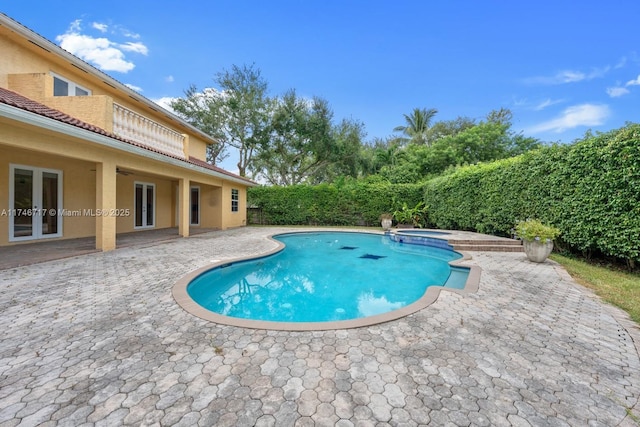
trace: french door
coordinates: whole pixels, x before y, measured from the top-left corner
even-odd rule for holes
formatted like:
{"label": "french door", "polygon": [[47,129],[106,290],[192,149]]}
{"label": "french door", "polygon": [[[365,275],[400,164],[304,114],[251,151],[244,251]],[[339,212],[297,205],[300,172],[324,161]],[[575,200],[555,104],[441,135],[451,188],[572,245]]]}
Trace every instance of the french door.
{"label": "french door", "polygon": [[18,165],[10,165],[9,229],[9,241],[16,241],[58,237],[62,237],[62,190],[63,186],[62,171],[57,170]]}
{"label": "french door", "polygon": [[134,219],[135,221],[134,228],[151,228],[155,226],[155,185],[150,183],[135,182]]}

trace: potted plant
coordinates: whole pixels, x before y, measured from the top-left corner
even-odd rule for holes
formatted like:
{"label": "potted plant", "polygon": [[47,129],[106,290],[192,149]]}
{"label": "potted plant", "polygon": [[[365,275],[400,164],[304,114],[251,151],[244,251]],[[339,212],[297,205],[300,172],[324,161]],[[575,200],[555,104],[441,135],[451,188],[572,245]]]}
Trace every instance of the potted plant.
{"label": "potted plant", "polygon": [[398,224],[398,228],[414,228],[416,227],[420,228],[424,226],[426,222],[427,207],[425,206],[424,202],[419,202],[414,208],[409,208],[405,201],[401,209],[395,211],[393,216]]}
{"label": "potted plant", "polygon": [[539,263],[544,262],[551,252],[553,248],[553,240],[560,235],[560,230],[552,226],[545,225],[541,221],[534,219],[529,219],[525,221],[518,221],[515,227],[515,235],[522,240],[526,256],[530,261]]}
{"label": "potted plant", "polygon": [[388,213],[382,213],[380,217],[380,219],[381,225],[384,231],[391,229],[392,225],[393,217],[393,215]]}

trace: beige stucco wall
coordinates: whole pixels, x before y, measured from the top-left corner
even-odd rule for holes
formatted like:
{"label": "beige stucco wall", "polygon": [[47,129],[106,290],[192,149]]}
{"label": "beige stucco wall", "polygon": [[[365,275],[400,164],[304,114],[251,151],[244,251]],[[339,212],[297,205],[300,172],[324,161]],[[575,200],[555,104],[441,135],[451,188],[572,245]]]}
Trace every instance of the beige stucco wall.
{"label": "beige stucco wall", "polygon": [[189,145],[188,152],[189,150],[189,155],[194,157],[198,159],[206,161],[206,151],[207,143],[202,139],[192,135],[189,139]]}
{"label": "beige stucco wall", "polygon": [[200,226],[206,228],[223,228],[220,211],[222,207],[221,202],[221,189],[218,187],[200,185],[200,195],[201,211]]}
{"label": "beige stucco wall", "polygon": [[[15,35],[7,28],[0,26],[0,52],[2,52],[3,59],[0,63],[0,86],[4,87],[8,87],[8,75],[15,73],[35,73],[47,71],[46,63],[44,59],[34,54],[25,54],[26,48],[24,42],[21,44],[14,40]],[[32,49],[40,49],[35,46]]]}
{"label": "beige stucco wall", "polygon": [[[0,87],[4,87],[63,112],[109,131],[113,130],[113,114],[112,103],[117,103],[181,134],[189,135],[188,154],[202,160],[206,160],[206,146],[208,142],[200,135],[170,115],[161,106],[150,106],[133,98],[127,94],[106,83],[99,76],[81,71],[67,60],[44,50],[18,36],[4,27],[0,26],[0,50],[2,57],[0,64]],[[90,97],[53,97],[53,79],[52,72],[92,91]]]}
{"label": "beige stucco wall", "polygon": [[[119,210],[130,209],[130,215],[107,219],[83,215],[64,216],[62,228],[63,238],[98,236],[98,240],[105,236],[134,230],[134,185],[136,181],[154,184],[156,193],[155,228],[171,227],[176,225],[177,195],[176,188],[181,181],[201,187],[201,227],[224,229],[246,225],[246,184],[232,182],[185,163],[172,164],[168,159],[153,159],[150,152],[137,152],[128,144],[110,140],[116,147],[104,146],[93,140],[96,136],[69,126],[65,131],[46,129],[22,122],[0,117],[0,211],[9,207],[10,164],[62,171],[63,181],[62,199],[64,210],[82,212],[103,207],[115,207]],[[0,86],[109,131],[113,129],[113,103],[117,103],[181,134],[188,135],[184,153],[205,161],[208,139],[162,109],[127,91],[119,89],[98,73],[86,72],[76,67],[65,57],[49,46],[51,53],[6,28],[0,25]],[[93,95],[85,97],[53,97],[53,81],[52,72],[90,90]],[[14,244],[9,242],[8,216],[0,216],[0,245]],[[231,188],[239,189],[240,202],[238,212],[231,213]],[[115,174],[116,168],[132,171],[132,175]]]}
{"label": "beige stucco wall", "polygon": [[[9,190],[10,164],[25,166],[53,169],[62,171],[63,183],[63,207],[71,211],[87,209],[95,209],[95,172],[91,171],[95,164],[87,162],[18,149],[13,149],[0,145],[0,196],[0,213],[9,208]],[[63,233],[65,238],[92,236],[95,232],[95,223],[93,218],[86,216],[63,216]],[[8,215],[0,215],[0,244],[7,243],[9,238],[9,220]]]}
{"label": "beige stucco wall", "polygon": [[[221,194],[222,200],[222,216],[221,221],[228,227],[238,227],[246,225],[246,187],[239,186],[233,183],[225,183],[222,188]],[[239,190],[239,204],[237,212],[232,212],[231,208],[232,204],[231,201],[232,193],[231,189],[235,189]]]}
{"label": "beige stucco wall", "polygon": [[53,94],[53,77],[45,73],[37,73],[27,73],[11,74],[7,75],[7,80],[8,84],[7,88],[22,95],[39,102],[43,102],[48,93]]}
{"label": "beige stucco wall", "polygon": [[129,175],[125,176],[118,174],[117,179],[117,206],[119,210],[128,210],[129,214],[117,218],[117,232],[119,233],[143,230],[135,227],[135,183],[151,184],[154,185],[156,198],[155,203],[155,228],[166,228],[174,226],[175,204],[174,182],[170,180],[136,174]]}
{"label": "beige stucco wall", "polygon": [[[174,227],[176,223],[176,186],[180,178],[188,179],[191,185],[199,185],[201,193],[201,227],[223,229],[246,225],[246,186],[196,171],[187,165],[181,167],[120,150],[102,147],[95,143],[73,137],[39,129],[0,118],[0,206],[0,210],[9,208],[9,168],[11,164],[60,170],[63,175],[63,209],[74,211],[95,210],[97,194],[97,165],[101,163],[112,165],[133,173],[129,175],[116,174],[116,208],[121,209],[130,209],[130,216],[118,216],[113,224],[118,233],[134,231],[134,182],[153,183],[156,190],[156,228]],[[96,218],[81,215],[63,217],[63,238],[94,236],[96,232]],[[7,216],[0,216],[0,245],[8,245],[9,224]],[[231,213],[231,188],[238,188],[240,199],[238,212]]]}

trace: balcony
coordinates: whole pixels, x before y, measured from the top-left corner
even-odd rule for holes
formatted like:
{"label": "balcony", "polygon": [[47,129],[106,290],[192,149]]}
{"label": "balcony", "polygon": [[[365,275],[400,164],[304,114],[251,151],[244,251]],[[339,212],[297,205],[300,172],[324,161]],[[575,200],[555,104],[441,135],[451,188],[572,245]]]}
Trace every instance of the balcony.
{"label": "balcony", "polygon": [[113,133],[121,137],[146,146],[152,149],[177,157],[185,159],[184,146],[184,135],[176,132],[150,119],[136,113],[120,105],[113,103]]}
{"label": "balcony", "polygon": [[8,88],[29,98],[70,115],[81,120],[112,132],[122,138],[127,139],[160,152],[183,159],[185,158],[185,136],[129,109],[114,102],[113,98],[109,95],[69,96],[53,96],[54,77],[48,73],[19,73],[7,75]]}

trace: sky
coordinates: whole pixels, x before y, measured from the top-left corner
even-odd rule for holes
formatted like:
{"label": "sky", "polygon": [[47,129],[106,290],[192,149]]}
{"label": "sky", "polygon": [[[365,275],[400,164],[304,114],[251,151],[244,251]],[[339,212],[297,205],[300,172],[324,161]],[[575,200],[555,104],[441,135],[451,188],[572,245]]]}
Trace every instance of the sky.
{"label": "sky", "polygon": [[[345,117],[364,123],[367,141],[392,136],[394,127],[405,124],[404,116],[416,108],[436,108],[435,121],[467,117],[482,121],[490,111],[508,107],[513,113],[513,131],[548,142],[568,143],[584,136],[586,131],[603,132],[640,120],[640,2],[636,0],[560,0],[516,1],[300,0],[120,1],[99,2],[67,0],[62,2],[15,0],[0,0],[0,11],[161,105],[173,98],[181,97],[192,84],[199,90],[215,86],[215,75],[236,65],[255,65],[267,82],[270,96],[278,96],[293,88],[302,97],[320,96],[330,102],[336,123]],[[234,156],[220,166],[232,171],[236,170]]]}

